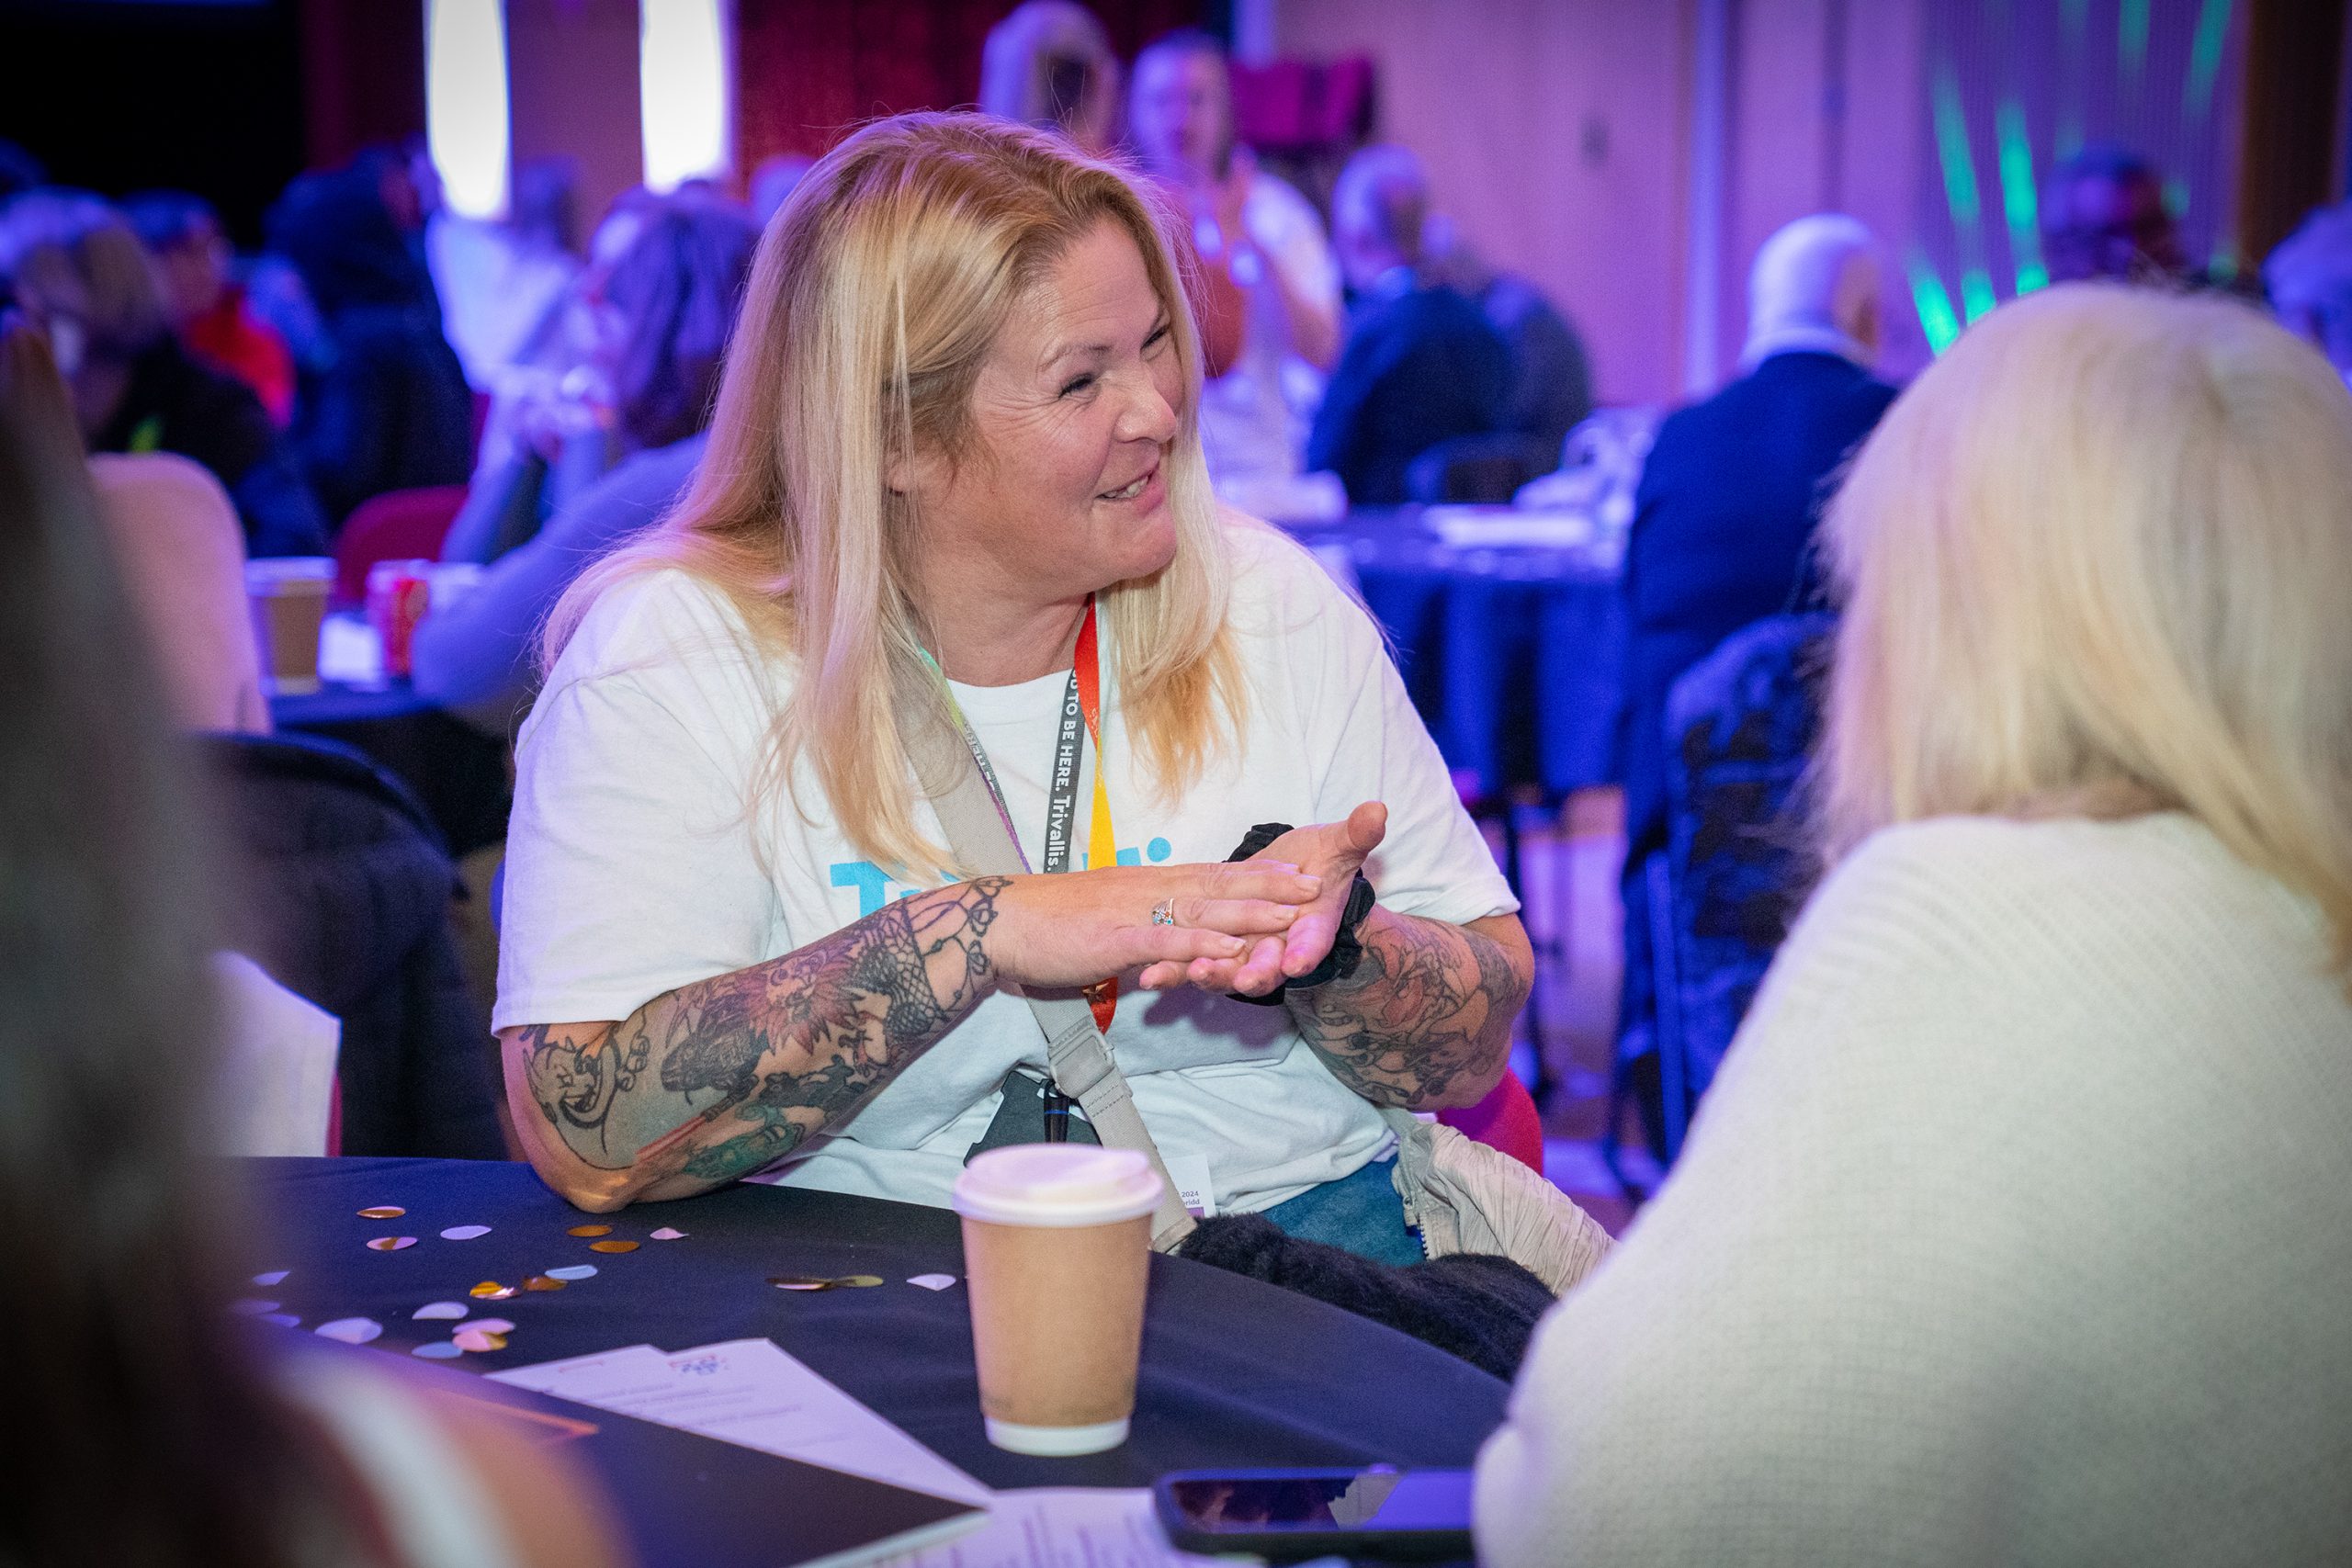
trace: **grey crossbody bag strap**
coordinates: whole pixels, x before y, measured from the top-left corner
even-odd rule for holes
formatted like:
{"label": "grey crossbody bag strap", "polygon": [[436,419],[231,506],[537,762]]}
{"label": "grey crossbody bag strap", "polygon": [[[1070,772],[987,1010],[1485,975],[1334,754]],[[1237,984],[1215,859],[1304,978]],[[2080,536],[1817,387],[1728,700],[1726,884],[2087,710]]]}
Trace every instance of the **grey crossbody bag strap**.
{"label": "grey crossbody bag strap", "polygon": [[[1082,997],[1023,992],[1048,1043],[1047,1061],[1057,1088],[1080,1104],[1102,1145],[1143,1153],[1162,1182],[1161,1199],[1152,1219],[1152,1247],[1170,1252],[1196,1225],[1133,1100],[1130,1089]],[[956,858],[974,874],[1023,874],[1029,870],[967,749],[936,726],[924,726],[917,763],[922,776],[947,776],[955,782],[931,798]]]}

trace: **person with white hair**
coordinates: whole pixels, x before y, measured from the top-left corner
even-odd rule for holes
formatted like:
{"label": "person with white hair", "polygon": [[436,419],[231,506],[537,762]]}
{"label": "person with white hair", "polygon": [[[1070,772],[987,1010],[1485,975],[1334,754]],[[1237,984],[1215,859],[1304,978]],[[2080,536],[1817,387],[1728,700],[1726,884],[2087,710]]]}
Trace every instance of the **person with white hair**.
{"label": "person with white hair", "polygon": [[1979,321],[1902,396],[1858,456],[1825,525],[1843,603],[1815,795],[1816,846],[1832,867],[1775,963],[1672,1174],[1621,1247],[1547,1317],[1522,1369],[1508,1421],[1479,1456],[1478,1561],[1500,1568],[1562,1562],[1846,1564],[2345,1562],[2352,1558],[2352,396],[2321,356],[2237,301],[2102,284],[2036,292]]}
{"label": "person with white hair", "polygon": [[1739,378],[1713,397],[1666,419],[1642,469],[1623,582],[1629,629],[1621,723],[1624,742],[1628,851],[1622,886],[1625,908],[1626,964],[1617,1050],[1646,1089],[1654,1047],[1656,1010],[1645,861],[1667,844],[1665,711],[1674,682],[1740,627],[1791,608],[1799,596],[1825,481],[1874,425],[1895,394],[1870,373],[1879,346],[1882,276],[1871,231],[1849,216],[1818,213],[1787,224],[1760,247],[1751,272],[1749,325]]}

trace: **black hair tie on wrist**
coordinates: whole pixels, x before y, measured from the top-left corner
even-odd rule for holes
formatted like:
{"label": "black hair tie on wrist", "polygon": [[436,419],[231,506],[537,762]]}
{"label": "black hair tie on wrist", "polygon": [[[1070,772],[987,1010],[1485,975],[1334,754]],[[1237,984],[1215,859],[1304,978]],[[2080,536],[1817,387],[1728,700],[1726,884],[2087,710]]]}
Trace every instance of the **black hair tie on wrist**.
{"label": "black hair tie on wrist", "polygon": [[[1352,976],[1363,953],[1358,939],[1359,929],[1376,901],[1374,889],[1360,869],[1355,874],[1330,950],[1314,970],[1281,984],[1263,996],[1229,993],[1235,1000],[1260,1006],[1283,1005],[1290,987],[1309,988]],[[1228,857],[1228,863],[1243,862],[1261,853],[1275,840],[1294,829],[1287,823],[1263,823],[1253,826]]]}

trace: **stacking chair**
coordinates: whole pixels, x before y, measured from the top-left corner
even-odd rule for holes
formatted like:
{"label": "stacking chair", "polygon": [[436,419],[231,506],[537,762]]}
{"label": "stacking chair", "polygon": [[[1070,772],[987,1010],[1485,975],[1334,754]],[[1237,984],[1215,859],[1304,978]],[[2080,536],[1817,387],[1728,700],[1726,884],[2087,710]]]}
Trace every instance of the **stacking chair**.
{"label": "stacking chair", "polygon": [[[1799,792],[1817,735],[1835,618],[1824,613],[1770,616],[1736,632],[1674,683],[1667,704],[1668,844],[1645,863],[1657,998],[1657,1045],[1663,1111],[1658,1157],[1663,1168],[1678,1157],[1687,1126],[1813,883],[1814,868],[1798,822]],[[1615,1167],[1617,1130],[1631,1092],[1631,1063],[1617,1062],[1604,1154]]]}
{"label": "stacking chair", "polygon": [[381,560],[438,559],[446,535],[465,502],[467,487],[460,485],[395,491],[373,497],[354,510],[335,539],[335,597],[345,604],[364,601],[369,568]]}

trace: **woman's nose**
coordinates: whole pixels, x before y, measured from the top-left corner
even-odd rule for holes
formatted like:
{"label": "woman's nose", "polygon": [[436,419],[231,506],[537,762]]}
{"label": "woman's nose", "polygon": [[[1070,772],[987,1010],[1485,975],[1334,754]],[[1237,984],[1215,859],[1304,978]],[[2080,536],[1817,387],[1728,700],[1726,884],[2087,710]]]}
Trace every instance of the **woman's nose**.
{"label": "woman's nose", "polygon": [[1115,432],[1122,440],[1147,440],[1162,444],[1173,438],[1180,421],[1172,402],[1159,384],[1159,378],[1147,370],[1136,377]]}

